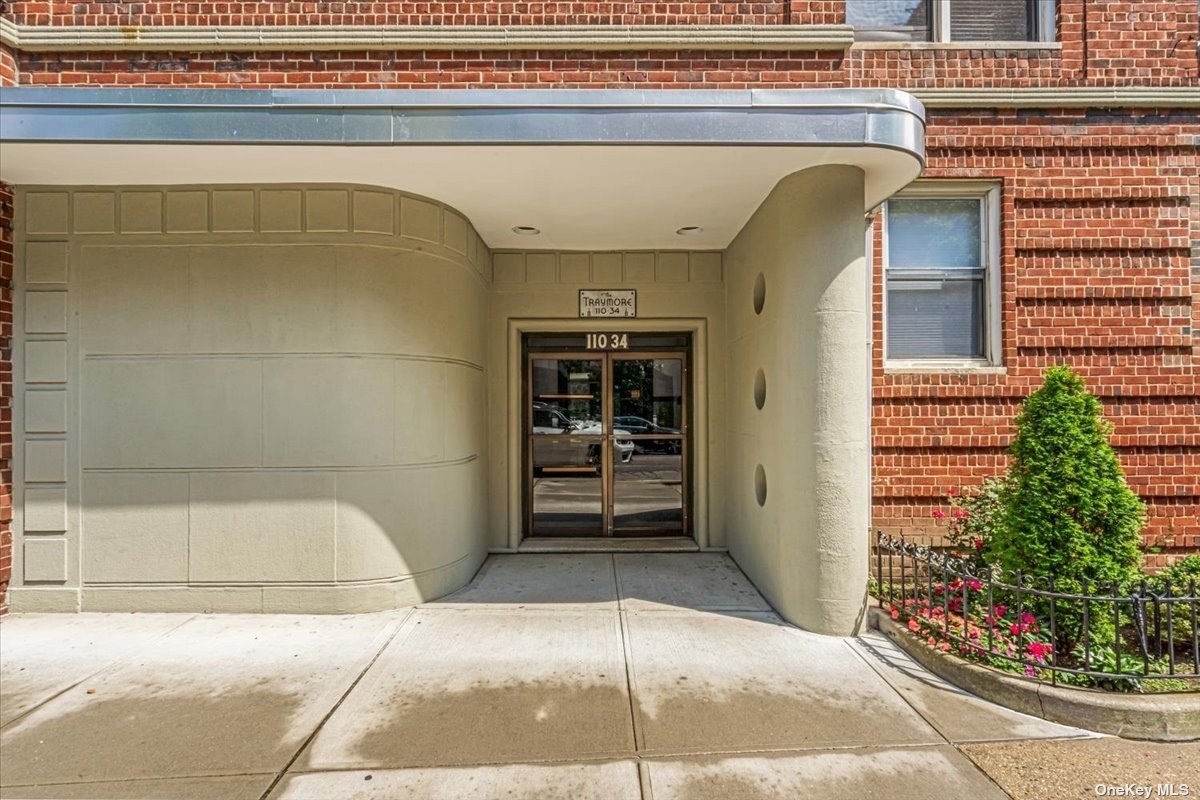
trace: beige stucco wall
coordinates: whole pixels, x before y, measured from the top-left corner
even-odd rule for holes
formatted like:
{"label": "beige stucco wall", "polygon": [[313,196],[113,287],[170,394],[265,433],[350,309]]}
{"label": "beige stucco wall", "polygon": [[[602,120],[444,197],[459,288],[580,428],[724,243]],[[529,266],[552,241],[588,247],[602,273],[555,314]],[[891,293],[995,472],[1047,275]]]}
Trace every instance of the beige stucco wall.
{"label": "beige stucco wall", "polygon": [[[693,335],[692,530],[701,547],[726,548],[785,617],[809,630],[852,633],[864,607],[868,515],[869,329],[863,226],[863,174],[857,168],[827,165],[795,174],[779,184],[725,252],[490,252],[466,219],[436,201],[358,186],[22,187],[17,195],[17,343],[14,349],[16,558],[12,600],[15,610],[120,609],[335,612],[397,607],[438,596],[465,584],[488,552],[514,550],[523,536],[521,437],[521,334],[536,331],[687,331]],[[578,290],[637,288],[637,320],[579,320]]]}
{"label": "beige stucco wall", "polygon": [[[693,534],[702,547],[724,547],[724,528],[714,522],[724,517],[724,434],[720,422],[724,416],[725,325],[724,318],[725,292],[721,253],[695,251],[611,252],[497,251],[493,256],[493,280],[488,323],[488,430],[490,521],[489,547],[500,551],[518,547],[523,531],[520,485],[522,467],[520,432],[521,333],[537,331],[676,331],[692,333],[693,341],[692,521]],[[637,319],[578,319],[579,290],[583,288],[637,289]]]}
{"label": "beige stucco wall", "polygon": [[18,192],[18,328],[24,341],[17,353],[16,561],[12,602],[15,610],[105,609],[331,611],[391,608],[443,594],[470,579],[486,552],[485,328],[491,255],[465,218],[435,202],[373,187],[323,186],[24,188]]}
{"label": "beige stucco wall", "polygon": [[[785,618],[809,630],[846,636],[854,631],[864,609],[869,515],[869,368],[868,287],[864,246],[863,173],[855,167],[823,166],[792,175],[779,184],[725,252],[729,359],[727,393],[728,474],[725,487],[727,516],[724,523],[732,556]],[[762,299],[761,314],[755,311],[756,282]]]}

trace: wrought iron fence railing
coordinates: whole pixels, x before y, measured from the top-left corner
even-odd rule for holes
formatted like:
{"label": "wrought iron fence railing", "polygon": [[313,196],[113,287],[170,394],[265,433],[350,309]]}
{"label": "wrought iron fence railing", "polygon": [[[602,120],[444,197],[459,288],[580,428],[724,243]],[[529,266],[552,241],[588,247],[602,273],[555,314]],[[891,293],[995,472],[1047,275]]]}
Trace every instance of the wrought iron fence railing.
{"label": "wrought iron fence railing", "polygon": [[875,590],[882,608],[933,647],[997,667],[1050,681],[1138,691],[1200,690],[1200,600],[1195,579],[1184,587],[1151,578],[1126,585],[1064,587],[1052,577],[1005,573],[932,548],[878,532],[875,544]]}

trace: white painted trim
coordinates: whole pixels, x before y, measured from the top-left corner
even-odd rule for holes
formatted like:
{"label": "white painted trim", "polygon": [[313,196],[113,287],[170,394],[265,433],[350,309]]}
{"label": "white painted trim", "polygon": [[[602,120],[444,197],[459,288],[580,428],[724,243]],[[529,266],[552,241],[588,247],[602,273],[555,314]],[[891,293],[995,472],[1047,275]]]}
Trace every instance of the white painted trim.
{"label": "white painted trim", "polygon": [[1024,40],[1012,41],[1005,40],[983,41],[856,41],[851,50],[974,50],[993,51],[1000,50],[1039,51],[1059,52],[1062,48],[1061,42],[1047,41],[1028,41]]}
{"label": "white painted trim", "polygon": [[978,361],[950,360],[932,360],[928,361],[910,360],[895,360],[887,363],[884,368],[884,374],[888,375],[897,374],[946,374],[1007,375],[1007,368],[1003,366],[997,366]]}
{"label": "white painted trim", "polygon": [[930,38],[937,43],[949,43],[951,39],[951,25],[950,0],[934,0],[932,7]]}
{"label": "white painted trim", "polygon": [[243,51],[286,50],[290,51],[439,50],[569,50],[608,51],[636,49],[846,50],[853,42],[853,28],[845,25],[645,25],[611,26],[567,25],[533,26],[294,26],[272,25],[221,26],[48,26],[20,25],[0,17],[0,41],[20,51],[35,52],[132,51]]}
{"label": "white painted trim", "polygon": [[1200,87],[1163,87],[1127,86],[1123,87],[1073,87],[1069,88],[1047,87],[1013,88],[991,87],[967,88],[917,88],[908,90],[928,108],[1065,107],[1132,107],[1139,108],[1162,107],[1200,107]]}
{"label": "white painted trim", "polygon": [[1057,0],[1045,0],[1036,4],[1036,17],[1035,22],[1038,38],[1041,42],[1046,44],[1055,42],[1057,38],[1056,22],[1057,14]]}
{"label": "white painted trim", "polygon": [[988,181],[965,181],[949,179],[914,182],[891,198],[970,198],[982,201],[984,222],[981,246],[985,270],[984,279],[985,303],[984,358],[913,358],[891,359],[887,358],[887,270],[888,266],[887,217],[887,203],[883,203],[882,230],[883,356],[885,373],[908,372],[980,372],[1004,368],[1002,340],[1001,187],[999,183]]}

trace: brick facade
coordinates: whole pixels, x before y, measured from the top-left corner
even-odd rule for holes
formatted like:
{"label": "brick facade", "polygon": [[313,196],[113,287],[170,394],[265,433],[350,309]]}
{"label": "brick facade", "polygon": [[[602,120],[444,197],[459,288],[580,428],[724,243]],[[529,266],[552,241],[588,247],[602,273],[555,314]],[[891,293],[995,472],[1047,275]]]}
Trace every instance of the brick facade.
{"label": "brick facade", "polygon": [[[1163,550],[1147,559],[1152,565],[1200,548],[1200,253],[1195,243],[1200,240],[1200,121],[1193,110],[1163,110],[1097,111],[935,111],[930,114],[925,177],[986,179],[1002,185],[1001,236],[1003,374],[904,374],[885,371],[882,358],[882,277],[877,270],[875,293],[874,525],[918,537],[938,532],[930,513],[949,489],[1002,473],[1018,402],[1038,385],[1041,369],[1064,362],[1077,369],[1103,401],[1130,484],[1148,502],[1147,544]],[[883,246],[877,236],[874,257],[881,264]]]}
{"label": "brick facade", "polygon": [[[1080,370],[1105,403],[1130,482],[1150,506],[1146,543],[1157,549],[1152,564],[1200,548],[1200,128],[1195,108],[938,109],[928,112],[928,178],[992,180],[1001,183],[1003,372],[964,374],[898,374],[885,371],[878,343],[874,357],[875,526],[916,535],[937,534],[929,511],[948,490],[1002,472],[1017,404],[1037,385],[1042,367],[1064,362]],[[411,52],[0,53],[0,81],[32,85],[399,88],[743,88],[747,87],[1048,88],[1117,86],[1200,87],[1197,47],[1200,17],[1195,0],[1059,0],[1056,45],[1024,48],[855,46],[847,51]],[[524,3],[464,2],[40,2],[8,2],[6,15],[18,23],[44,25],[417,25],[840,24],[845,20],[842,0],[746,3],[566,2]],[[9,367],[4,374],[4,457],[11,447]],[[882,282],[877,269],[875,335],[882,339]],[[4,347],[8,347],[12,314],[5,272]],[[0,576],[12,557],[0,553]]]}
{"label": "brick facade", "polygon": [[47,2],[40,0],[18,0],[9,3],[13,19],[26,24],[53,25],[320,25],[622,25],[840,24],[844,20],[843,5],[839,0],[792,0],[788,2],[536,2],[482,2],[475,0],[440,2],[375,2],[371,0],[284,2],[269,1],[184,3],[168,0],[141,2]]}

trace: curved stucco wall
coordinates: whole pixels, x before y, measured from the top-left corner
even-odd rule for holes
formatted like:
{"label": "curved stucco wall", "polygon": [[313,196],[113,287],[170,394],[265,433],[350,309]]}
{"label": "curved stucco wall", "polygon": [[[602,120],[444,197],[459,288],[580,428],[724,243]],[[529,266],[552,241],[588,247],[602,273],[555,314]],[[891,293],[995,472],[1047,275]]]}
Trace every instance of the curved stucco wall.
{"label": "curved stucco wall", "polygon": [[368,186],[263,186],[74,188],[26,187],[17,197],[23,346],[18,346],[17,557],[13,604],[16,609],[104,609],[342,611],[390,608],[435,597],[465,584],[486,555],[485,332],[490,255],[465,218],[436,202]]}
{"label": "curved stucco wall", "polygon": [[870,491],[869,482],[869,308],[863,213],[863,171],[853,166],[822,166],[797,173],[782,180],[726,251],[727,323],[730,332],[727,401],[729,416],[727,526],[731,554],[784,617],[809,631],[848,636],[857,629],[865,604]]}

